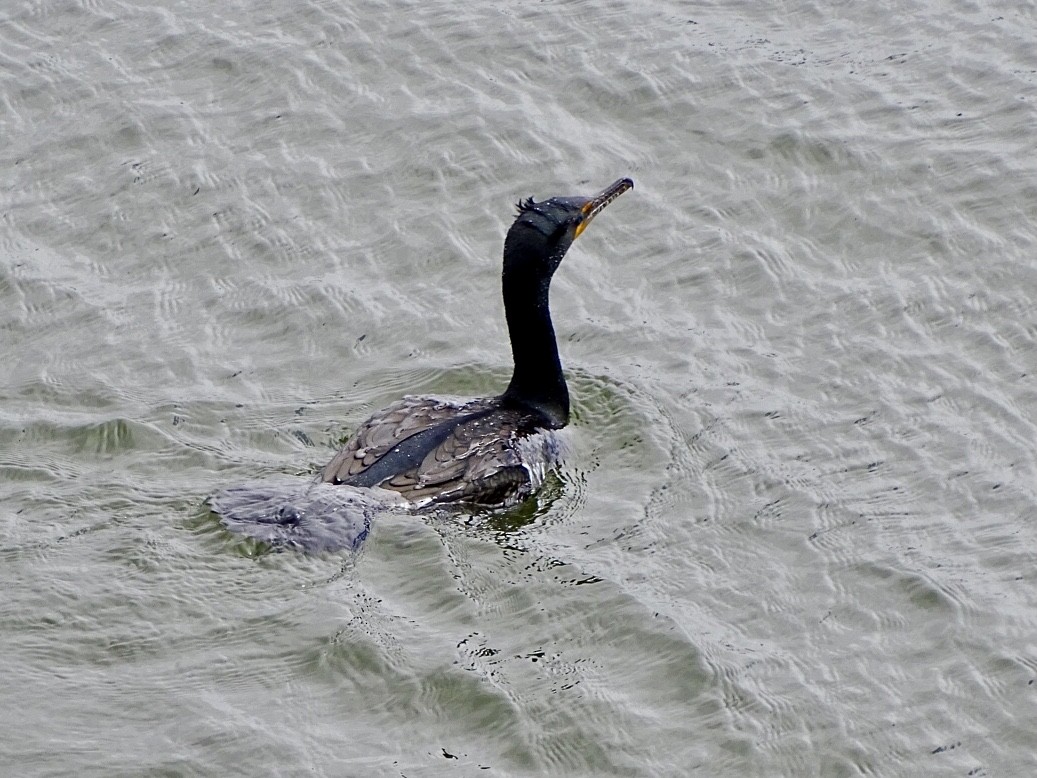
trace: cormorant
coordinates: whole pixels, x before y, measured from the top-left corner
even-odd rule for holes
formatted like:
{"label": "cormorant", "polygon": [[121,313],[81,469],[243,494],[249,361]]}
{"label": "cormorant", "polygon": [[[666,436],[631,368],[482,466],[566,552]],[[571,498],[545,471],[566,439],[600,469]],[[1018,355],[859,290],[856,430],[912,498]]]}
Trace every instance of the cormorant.
{"label": "cormorant", "polygon": [[[530,198],[518,202],[518,213],[504,243],[502,285],[505,311],[515,368],[507,388],[500,396],[458,401],[444,398],[407,396],[368,418],[315,480],[303,490],[248,485],[227,489],[208,500],[227,526],[264,540],[321,549],[359,545],[369,526],[369,516],[345,519],[348,537],[335,540],[335,526],[345,520],[331,513],[357,513],[357,506],[365,501],[354,493],[339,507],[331,489],[349,485],[369,491],[373,486],[396,493],[413,506],[459,502],[508,507],[530,496],[558,460],[559,448],[554,432],[568,424],[570,406],[549,309],[549,283],[571,244],[606,206],[634,185],[631,179],[623,177],[592,197],[555,197],[537,202]],[[310,538],[316,525],[322,526],[319,539]]]}

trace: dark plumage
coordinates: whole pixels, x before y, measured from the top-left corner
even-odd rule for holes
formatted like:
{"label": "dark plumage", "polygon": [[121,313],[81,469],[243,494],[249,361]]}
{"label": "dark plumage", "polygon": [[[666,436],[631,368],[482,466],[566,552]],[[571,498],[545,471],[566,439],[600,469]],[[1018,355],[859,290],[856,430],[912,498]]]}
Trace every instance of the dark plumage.
{"label": "dark plumage", "polygon": [[407,397],[369,418],[321,473],[323,482],[390,489],[418,503],[466,501],[482,504],[510,504],[529,495],[558,457],[551,431],[566,426],[569,416],[569,396],[558,354],[548,301],[551,278],[572,242],[606,205],[634,185],[629,179],[621,179],[594,197],[557,197],[537,203],[531,197],[518,203],[518,215],[505,240],[502,284],[506,314],[515,365],[512,378],[503,395],[459,403],[435,398]]}
{"label": "dark plumage", "polygon": [[[518,214],[505,239],[502,284],[505,309],[514,362],[513,376],[500,396],[462,401],[430,397],[406,397],[368,418],[322,471],[315,483],[298,494],[288,494],[283,487],[246,486],[230,488],[210,498],[210,504],[227,526],[265,540],[323,549],[338,547],[327,539],[336,534],[336,521],[343,525],[352,545],[357,545],[366,533],[370,515],[365,515],[361,532],[355,492],[335,517],[333,485],[382,489],[397,493],[413,505],[465,502],[496,506],[511,505],[529,495],[557,462],[559,452],[554,432],[569,423],[569,396],[559,358],[549,307],[550,281],[572,243],[601,210],[634,184],[624,177],[593,197],[556,197],[539,202],[529,198],[518,203]],[[307,522],[319,528],[319,539],[306,529]]]}

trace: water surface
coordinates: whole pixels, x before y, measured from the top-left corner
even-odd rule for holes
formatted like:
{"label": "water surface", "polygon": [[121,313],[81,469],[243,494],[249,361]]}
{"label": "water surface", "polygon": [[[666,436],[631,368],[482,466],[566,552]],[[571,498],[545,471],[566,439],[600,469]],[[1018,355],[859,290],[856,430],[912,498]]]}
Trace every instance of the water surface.
{"label": "water surface", "polygon": [[[151,6],[101,1],[9,4],[0,14],[0,444],[1,707],[8,712],[0,759],[11,774],[433,776],[1027,775],[1037,767],[1037,559],[1034,356],[1037,337],[1037,41],[1029,11],[1007,3],[814,4],[581,2],[501,3],[182,3]],[[517,198],[591,192],[625,174],[638,183],[579,240],[556,277],[551,300],[575,408],[567,465],[534,504],[507,515],[383,516],[359,555],[274,554],[222,531],[201,501],[227,483],[318,468],[365,415],[406,392],[472,394],[499,391],[511,370],[499,288],[501,242]]]}

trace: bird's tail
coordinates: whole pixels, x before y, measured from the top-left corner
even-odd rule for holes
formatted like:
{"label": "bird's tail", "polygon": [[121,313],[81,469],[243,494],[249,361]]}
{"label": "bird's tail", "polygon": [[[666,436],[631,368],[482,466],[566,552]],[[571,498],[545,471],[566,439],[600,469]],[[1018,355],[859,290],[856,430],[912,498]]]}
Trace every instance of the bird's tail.
{"label": "bird's tail", "polygon": [[230,530],[276,546],[290,547],[313,553],[358,549],[370,531],[372,517],[391,504],[370,490],[330,484],[285,475],[233,486],[216,493],[207,499],[210,509],[219,516],[223,525]]}

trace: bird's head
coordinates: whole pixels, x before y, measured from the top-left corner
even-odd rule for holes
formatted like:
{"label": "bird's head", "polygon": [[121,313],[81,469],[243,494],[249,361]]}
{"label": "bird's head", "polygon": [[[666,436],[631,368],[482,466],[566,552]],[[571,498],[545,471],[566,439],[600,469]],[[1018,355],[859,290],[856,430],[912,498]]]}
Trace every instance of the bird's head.
{"label": "bird's head", "polygon": [[505,274],[514,271],[532,272],[538,278],[549,280],[572,243],[603,209],[623,193],[633,187],[632,179],[624,178],[618,180],[594,196],[555,197],[537,202],[531,197],[518,203],[518,215],[507,235],[504,248]]}

